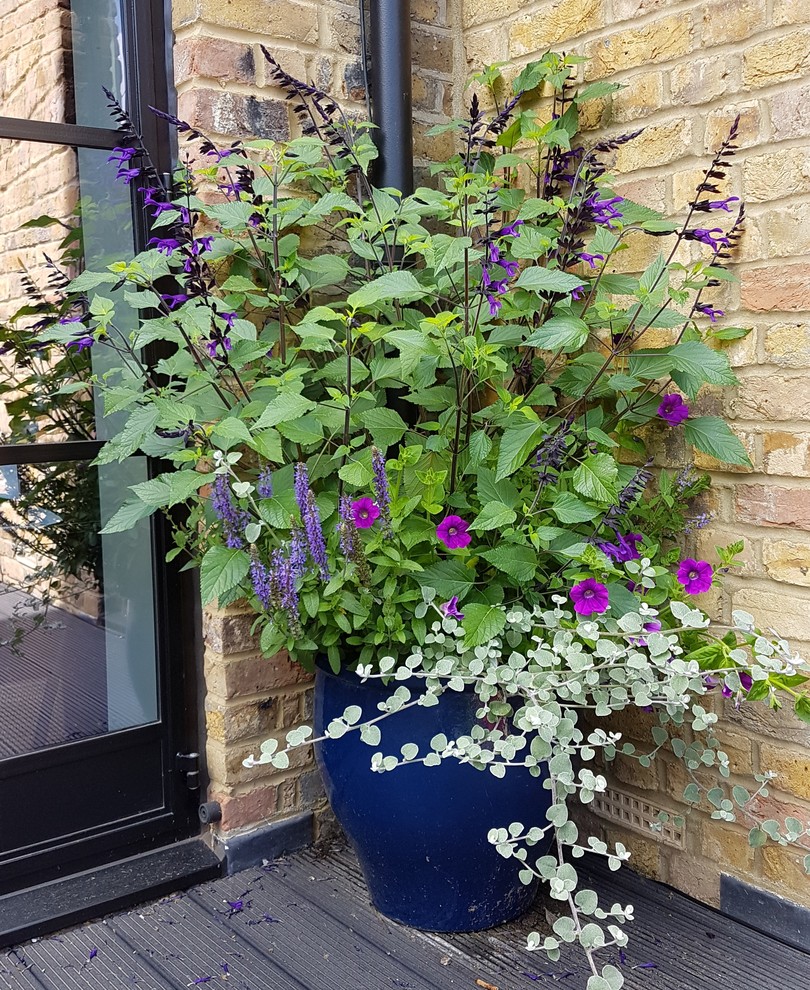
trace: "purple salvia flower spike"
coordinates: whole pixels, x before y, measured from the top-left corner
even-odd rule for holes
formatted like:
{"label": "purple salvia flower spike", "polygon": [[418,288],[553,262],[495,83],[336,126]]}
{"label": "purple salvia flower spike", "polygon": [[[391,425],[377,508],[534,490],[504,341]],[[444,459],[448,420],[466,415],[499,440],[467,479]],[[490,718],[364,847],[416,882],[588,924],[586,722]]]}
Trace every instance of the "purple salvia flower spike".
{"label": "purple salvia flower spike", "polygon": [[376,504],[380,511],[384,527],[387,532],[391,531],[390,493],[385,464],[385,455],[376,447],[372,447],[372,456],[373,484]]}

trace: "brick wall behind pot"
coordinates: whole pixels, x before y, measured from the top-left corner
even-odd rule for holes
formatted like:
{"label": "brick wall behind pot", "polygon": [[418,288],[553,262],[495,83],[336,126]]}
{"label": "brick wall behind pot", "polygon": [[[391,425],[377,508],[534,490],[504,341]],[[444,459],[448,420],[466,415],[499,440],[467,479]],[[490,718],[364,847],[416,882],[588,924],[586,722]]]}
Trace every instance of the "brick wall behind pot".
{"label": "brick wall behind pot", "polygon": [[[727,579],[722,593],[702,596],[697,601],[719,621],[728,621],[732,608],[745,608],[786,635],[806,656],[810,655],[810,535],[810,235],[810,4],[785,0],[462,0],[465,73],[488,61],[513,60],[514,71],[549,47],[586,55],[591,60],[583,69],[590,80],[609,76],[626,88],[588,110],[587,125],[602,137],[644,127],[644,133],[616,156],[617,190],[675,216],[681,216],[701,171],[736,115],[741,114],[741,149],[729,174],[728,193],[747,200],[749,221],[733,268],[740,281],[717,298],[732,325],[753,326],[753,332],[728,351],[742,385],[708,401],[721,405],[752,454],[752,469],[728,471],[708,459],[701,463],[714,475],[713,522],[688,549],[705,555],[743,535],[747,544],[744,568]],[[746,825],[719,825],[703,808],[687,816],[685,850],[674,849],[650,833],[626,830],[590,814],[597,835],[623,841],[633,851],[635,866],[711,904],[718,902],[720,872],[726,872],[810,906],[810,884],[797,864],[801,856],[791,849],[748,849]],[[762,810],[768,818],[791,814],[810,822],[810,731],[790,716],[726,705],[721,735],[735,771],[729,784],[750,782],[750,772],[773,768],[780,774]],[[635,797],[675,812],[685,810],[680,800],[687,779],[678,763],[663,758],[647,773],[625,763],[611,770],[611,784]],[[622,718],[620,727],[634,742],[649,740],[648,725],[639,716]],[[628,270],[640,270],[649,258],[640,250],[626,252]]]}

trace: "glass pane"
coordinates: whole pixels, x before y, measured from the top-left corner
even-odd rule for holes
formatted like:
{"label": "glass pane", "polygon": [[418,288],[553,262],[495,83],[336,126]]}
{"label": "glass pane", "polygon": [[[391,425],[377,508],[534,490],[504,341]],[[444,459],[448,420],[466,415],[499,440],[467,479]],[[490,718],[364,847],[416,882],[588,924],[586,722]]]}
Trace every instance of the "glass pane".
{"label": "glass pane", "polygon": [[151,554],[148,521],[144,521],[127,533],[100,537],[99,530],[124,499],[127,486],[147,479],[145,459],[133,458],[124,464],[96,467],[77,461],[0,467],[0,755],[3,759],[153,721],[158,717]]}
{"label": "glass pane", "polygon": [[[0,319],[0,442],[58,441],[101,438],[110,432],[96,427],[94,404],[89,390],[57,395],[56,390],[72,381],[80,382],[107,370],[118,357],[110,348],[36,347],[34,336],[38,326],[66,315],[60,286],[86,268],[99,269],[119,258],[131,255],[133,240],[130,188],[115,179],[116,165],[107,162],[108,152],[0,139]],[[122,308],[122,319],[134,314]],[[77,338],[82,336],[81,326],[77,324]],[[119,326],[122,333],[132,328]]]}
{"label": "glass pane", "polygon": [[112,127],[102,86],[123,98],[124,71],[120,0],[4,0],[0,1],[0,115],[23,119],[104,127]]}

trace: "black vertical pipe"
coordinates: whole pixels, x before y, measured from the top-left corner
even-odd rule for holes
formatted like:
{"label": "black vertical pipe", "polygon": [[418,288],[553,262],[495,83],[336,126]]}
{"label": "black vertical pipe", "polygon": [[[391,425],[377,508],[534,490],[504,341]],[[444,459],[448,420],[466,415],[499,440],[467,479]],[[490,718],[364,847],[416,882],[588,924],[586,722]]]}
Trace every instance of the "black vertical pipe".
{"label": "black vertical pipe", "polygon": [[379,187],[394,187],[407,195],[413,191],[413,169],[411,29],[410,18],[410,0],[370,0],[371,48],[370,52],[372,117],[377,129],[372,133],[380,154],[373,170],[373,182]]}

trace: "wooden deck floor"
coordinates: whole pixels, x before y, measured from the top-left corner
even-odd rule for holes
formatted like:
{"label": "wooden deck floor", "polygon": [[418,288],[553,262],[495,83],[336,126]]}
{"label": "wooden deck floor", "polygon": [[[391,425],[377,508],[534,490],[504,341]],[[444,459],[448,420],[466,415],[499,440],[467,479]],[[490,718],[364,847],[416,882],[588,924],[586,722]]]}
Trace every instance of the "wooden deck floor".
{"label": "wooden deck floor", "polygon": [[[201,986],[231,990],[384,990],[523,990],[558,987],[564,990],[584,990],[588,973],[574,953],[551,965],[542,954],[524,950],[525,933],[535,927],[548,928],[544,907],[516,923],[478,934],[442,936],[407,929],[381,918],[370,906],[352,854],[339,848],[323,856],[310,849],[260,869],[252,869],[72,930],[25,944],[0,954],[0,987],[4,990],[173,990]],[[637,921],[630,926],[631,944],[621,958],[614,952],[613,962],[623,967],[629,990],[810,990],[810,956],[737,923],[677,893],[622,869],[618,874],[594,873],[590,882],[609,899],[635,904]]]}

